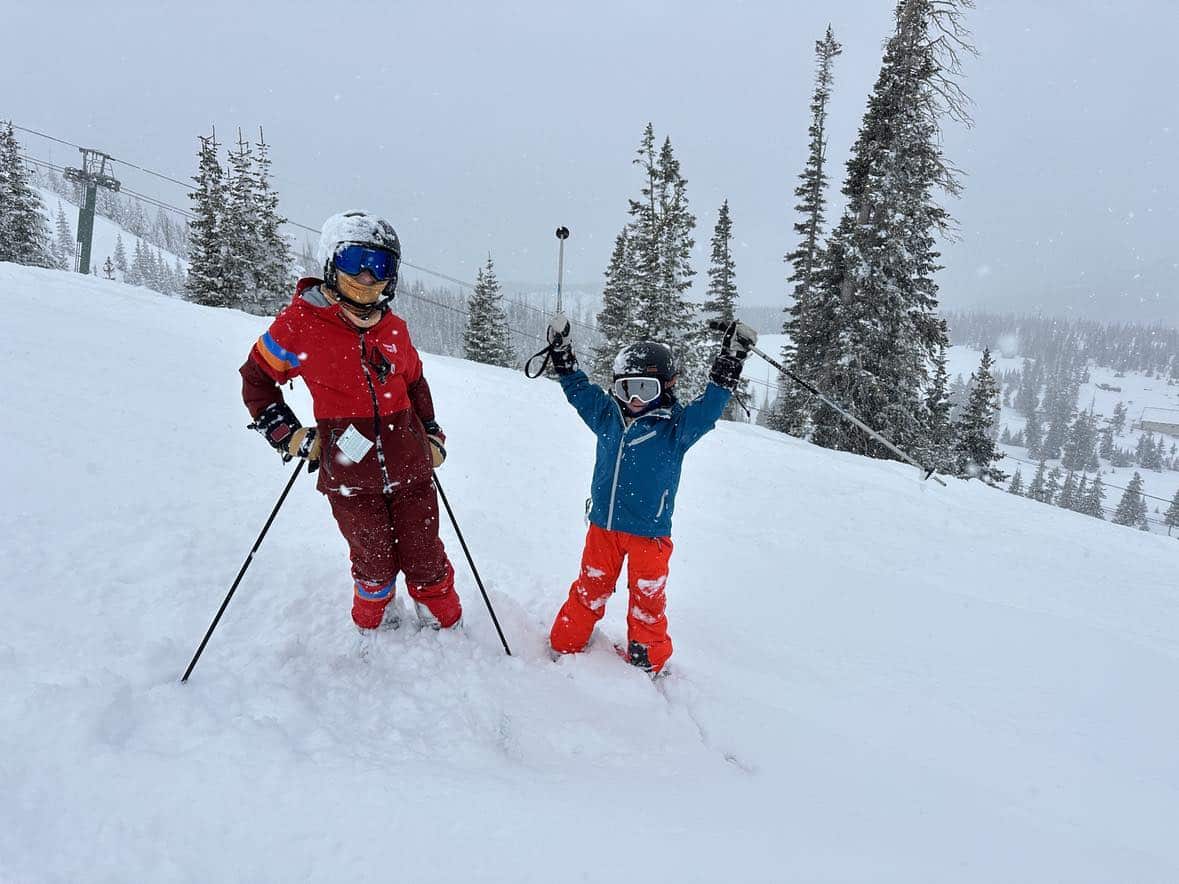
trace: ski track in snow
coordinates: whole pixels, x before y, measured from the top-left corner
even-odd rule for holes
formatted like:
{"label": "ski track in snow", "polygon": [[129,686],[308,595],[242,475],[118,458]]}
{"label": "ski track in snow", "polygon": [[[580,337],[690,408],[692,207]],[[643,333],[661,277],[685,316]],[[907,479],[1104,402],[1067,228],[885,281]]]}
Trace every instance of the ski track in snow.
{"label": "ski track in snow", "polygon": [[[265,321],[175,301],[117,283],[1,264],[3,442],[5,620],[0,650],[0,881],[798,881],[1178,881],[1179,709],[1171,699],[1179,679],[1179,545],[958,481],[941,490],[906,467],[829,452],[751,426],[722,425],[688,454],[677,506],[668,600],[675,650],[669,677],[654,682],[618,658],[610,645],[625,638],[625,588],[610,599],[600,644],[554,663],[547,656],[547,630],[578,569],[594,441],[553,384],[454,359],[424,357],[450,456],[440,472],[514,655],[505,656],[450,524],[442,528],[466,609],[460,634],[403,628],[377,635],[364,656],[348,616],[351,594],[346,549],[312,480],[300,476],[187,685],[178,681],[290,473],[246,424],[236,370]],[[46,328],[41,304],[71,303],[70,316]],[[311,417],[303,389],[286,393],[298,415]]]}

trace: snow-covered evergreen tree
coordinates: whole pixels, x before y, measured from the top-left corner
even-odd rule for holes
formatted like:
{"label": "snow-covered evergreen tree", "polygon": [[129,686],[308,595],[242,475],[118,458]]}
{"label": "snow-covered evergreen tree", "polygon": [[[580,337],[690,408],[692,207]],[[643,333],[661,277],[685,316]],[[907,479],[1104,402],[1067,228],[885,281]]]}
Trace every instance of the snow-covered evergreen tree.
{"label": "snow-covered evergreen tree", "polygon": [[[935,237],[953,225],[947,211],[936,202],[936,190],[957,195],[961,185],[941,149],[941,121],[947,116],[966,120],[966,102],[958,82],[960,53],[971,50],[961,18],[965,0],[903,0],[896,5],[896,30],[886,47],[883,64],[849,162],[843,191],[848,205],[826,248],[823,284],[827,287],[826,303],[830,303],[829,339],[820,373],[839,401],[902,448],[920,447],[927,422],[923,413],[929,368],[947,339],[937,312],[937,285],[933,276],[939,268]],[[822,405],[816,409],[813,442],[885,458],[893,455]]]}
{"label": "snow-covered evergreen tree", "polygon": [[1078,513],[1082,513],[1084,509],[1086,497],[1088,493],[1088,479],[1086,474],[1082,473],[1081,479],[1078,485],[1070,508]]}
{"label": "snow-covered evergreen tree", "polygon": [[[786,308],[787,318],[782,327],[787,339],[782,351],[783,365],[792,373],[815,384],[824,385],[820,370],[824,363],[824,349],[828,343],[830,306],[825,302],[830,288],[820,284],[826,204],[826,117],[833,75],[833,62],[842,51],[829,24],[824,38],[815,43],[816,68],[815,89],[811,100],[808,157],[794,192],[799,201],[794,208],[800,216],[793,226],[800,242],[785,258],[792,268],[788,281],[793,283],[793,303]],[[810,429],[810,411],[814,395],[783,374],[779,379],[779,390],[769,420],[772,428],[798,436],[804,436]]]}
{"label": "snow-covered evergreen tree", "polygon": [[1179,527],[1179,490],[1177,490],[1164,516],[1164,523],[1168,528],[1168,534],[1170,534],[1172,529]]}
{"label": "snow-covered evergreen tree", "polygon": [[1023,482],[1020,470],[1017,468],[1010,482],[1008,489],[1009,493],[1016,495],[1023,495]]}
{"label": "snow-covered evergreen tree", "polygon": [[[732,253],[732,220],[727,198],[720,207],[711,243],[710,264],[708,274],[709,282],[702,310],[705,322],[716,321],[726,326],[735,320],[738,292],[735,280],[735,263]],[[723,418],[729,420],[742,420],[745,414],[740,404],[749,400],[749,381],[743,379],[724,410]],[[722,332],[713,330],[709,335],[714,353],[718,351]]]}
{"label": "snow-covered evergreen tree", "polygon": [[114,264],[115,268],[125,274],[128,270],[127,256],[125,246],[120,233],[116,233],[116,241],[114,255]]}
{"label": "snow-covered evergreen tree", "polygon": [[1097,475],[1080,502],[1080,513],[1104,520],[1104,513],[1103,509],[1105,497],[1105,490],[1100,475]]}
{"label": "snow-covered evergreen tree", "polygon": [[978,477],[991,484],[1005,481],[1006,474],[992,465],[1004,456],[998,449],[996,442],[995,414],[999,407],[1000,391],[992,371],[993,363],[989,349],[984,349],[979,367],[971,379],[971,392],[967,407],[957,427],[957,447],[959,466],[959,475],[966,477]]}
{"label": "snow-covered evergreen tree", "polygon": [[255,270],[262,258],[258,237],[259,218],[255,194],[254,162],[252,146],[238,131],[237,149],[229,152],[224,207],[220,225],[223,254],[224,293],[229,304],[257,314],[264,313],[255,284]]}
{"label": "snow-covered evergreen tree", "polygon": [[215,132],[208,137],[199,137],[200,147],[198,154],[198,171],[194,179],[197,188],[189,196],[193,203],[194,218],[189,225],[190,255],[186,289],[191,301],[208,306],[230,307],[231,300],[225,289],[224,269],[225,265],[222,245],[221,220],[224,203],[224,174],[217,157],[217,145]]}
{"label": "snow-covered evergreen tree", "polygon": [[1050,504],[1056,504],[1059,497],[1061,486],[1062,472],[1059,466],[1053,466],[1049,471],[1044,486],[1044,502]]}
{"label": "snow-covered evergreen tree", "polygon": [[598,383],[607,386],[612,379],[612,365],[615,357],[625,344],[632,340],[632,314],[636,298],[634,257],[631,250],[628,228],[624,228],[616,238],[614,248],[606,271],[602,299],[602,307],[597,316],[596,328],[600,336],[599,342],[592,350],[588,374]]}
{"label": "snow-covered evergreen tree", "polygon": [[1141,528],[1143,530],[1148,530],[1146,501],[1142,494],[1143,482],[1140,474],[1135,472],[1116,509],[1112,520],[1114,524]]}
{"label": "snow-covered evergreen tree", "polygon": [[942,473],[953,474],[958,470],[958,427],[951,419],[952,405],[948,388],[947,348],[943,345],[934,361],[934,375],[925,398],[925,418],[928,425],[924,434],[924,444],[920,449],[920,461]]}
{"label": "snow-covered evergreen tree", "polygon": [[0,126],[0,260],[40,267],[55,267],[49,230],[43,216],[44,208],[41,198],[31,185],[28,171],[20,157],[12,122]]}
{"label": "snow-covered evergreen tree", "polygon": [[696,388],[702,387],[707,364],[706,340],[692,304],[685,298],[694,274],[690,261],[696,219],[689,210],[686,193],[687,181],[682,175],[669,137],[656,155],[653,126],[649,123],[645,129],[634,163],[642,169],[644,179],[638,200],[630,200],[630,221],[628,228],[635,294],[629,341],[647,339],[670,345],[680,362],[681,370],[677,392],[690,397]]}
{"label": "snow-covered evergreen tree", "polygon": [[73,270],[74,268],[76,250],[75,245],[76,241],[61,202],[59,200],[55,221],[55,235],[53,245],[54,255],[58,267],[63,270]]}
{"label": "snow-covered evergreen tree", "polygon": [[464,358],[481,363],[509,367],[515,364],[516,357],[511,344],[511,334],[503,304],[502,294],[495,272],[492,258],[489,254],[486,264],[478,270],[474,291],[468,303],[468,319],[464,339]]}
{"label": "snow-covered evergreen tree", "polygon": [[257,222],[255,232],[260,256],[253,270],[257,303],[262,313],[273,315],[289,301],[295,281],[292,269],[294,262],[289,243],[280,230],[287,219],[281,216],[278,210],[279,196],[271,184],[271,171],[270,146],[265,141],[260,127],[255,156],[254,194]]}
{"label": "snow-covered evergreen tree", "polygon": [[1047,470],[1045,461],[1041,460],[1027,492],[1027,497],[1042,502],[1047,502],[1046,497],[1047,482],[1046,475]]}
{"label": "snow-covered evergreen tree", "polygon": [[1029,457],[1038,458],[1043,457],[1043,431],[1039,411],[1033,408],[1028,414],[1024,432],[1024,439]]}
{"label": "snow-covered evergreen tree", "polygon": [[1039,389],[1038,376],[1029,359],[1024,358],[1022,367],[1019,387],[1014,402],[1014,407],[1026,418],[1030,418],[1039,406]]}
{"label": "snow-covered evergreen tree", "polygon": [[1056,505],[1062,508],[1072,510],[1076,508],[1078,488],[1074,470],[1068,470],[1066,477],[1057,500]]}

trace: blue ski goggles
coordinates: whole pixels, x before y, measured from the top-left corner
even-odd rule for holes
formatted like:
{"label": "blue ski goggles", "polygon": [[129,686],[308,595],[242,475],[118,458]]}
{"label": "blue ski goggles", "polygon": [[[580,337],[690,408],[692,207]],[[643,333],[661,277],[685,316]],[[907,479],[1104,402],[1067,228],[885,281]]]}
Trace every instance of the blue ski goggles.
{"label": "blue ski goggles", "polygon": [[395,277],[397,269],[397,257],[388,250],[353,244],[340,249],[335,255],[334,262],[335,269],[350,276],[356,276],[363,270],[368,270],[377,281],[385,281]]}
{"label": "blue ski goggles", "polygon": [[629,402],[636,398],[644,404],[648,404],[659,398],[662,392],[662,387],[659,378],[641,377],[620,378],[614,381],[613,390],[616,397],[625,402]]}

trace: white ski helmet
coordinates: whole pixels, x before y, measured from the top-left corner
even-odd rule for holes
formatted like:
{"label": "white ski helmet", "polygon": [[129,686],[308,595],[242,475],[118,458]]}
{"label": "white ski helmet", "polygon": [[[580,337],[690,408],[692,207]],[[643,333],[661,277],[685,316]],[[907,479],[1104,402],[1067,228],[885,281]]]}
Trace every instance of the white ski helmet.
{"label": "white ski helmet", "polygon": [[365,211],[355,210],[330,216],[323,224],[316,254],[317,260],[323,269],[323,278],[328,285],[335,287],[336,283],[335,257],[344,246],[351,245],[361,245],[390,252],[394,258],[394,269],[383,291],[382,302],[386,303],[393,298],[398,278],[401,255],[400,242],[395,230],[389,222],[380,217]]}

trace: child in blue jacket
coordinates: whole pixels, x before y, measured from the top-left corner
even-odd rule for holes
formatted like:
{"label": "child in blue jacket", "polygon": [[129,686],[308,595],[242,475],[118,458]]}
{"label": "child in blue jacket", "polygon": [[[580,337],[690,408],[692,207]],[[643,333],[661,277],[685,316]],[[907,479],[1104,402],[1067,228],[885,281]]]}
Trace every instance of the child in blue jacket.
{"label": "child in blue jacket", "polygon": [[597,437],[588,532],[579,573],[550,631],[552,651],[562,654],[584,651],[616,585],[624,560],[628,559],[628,659],[633,665],[658,675],[673,652],[667,629],[665,588],[672,549],[671,522],[684,453],[717,423],[738,382],[744,360],[758,339],[755,330],[736,321],[727,328],[705,392],[685,407],[676,400],[673,392],[678,370],[672,350],[662,344],[644,340],[624,347],[613,364],[613,384],[609,394],[594,384],[579,370],[572,349],[569,323],[562,313],[554,316],[547,332],[553,362],[566,398]]}

